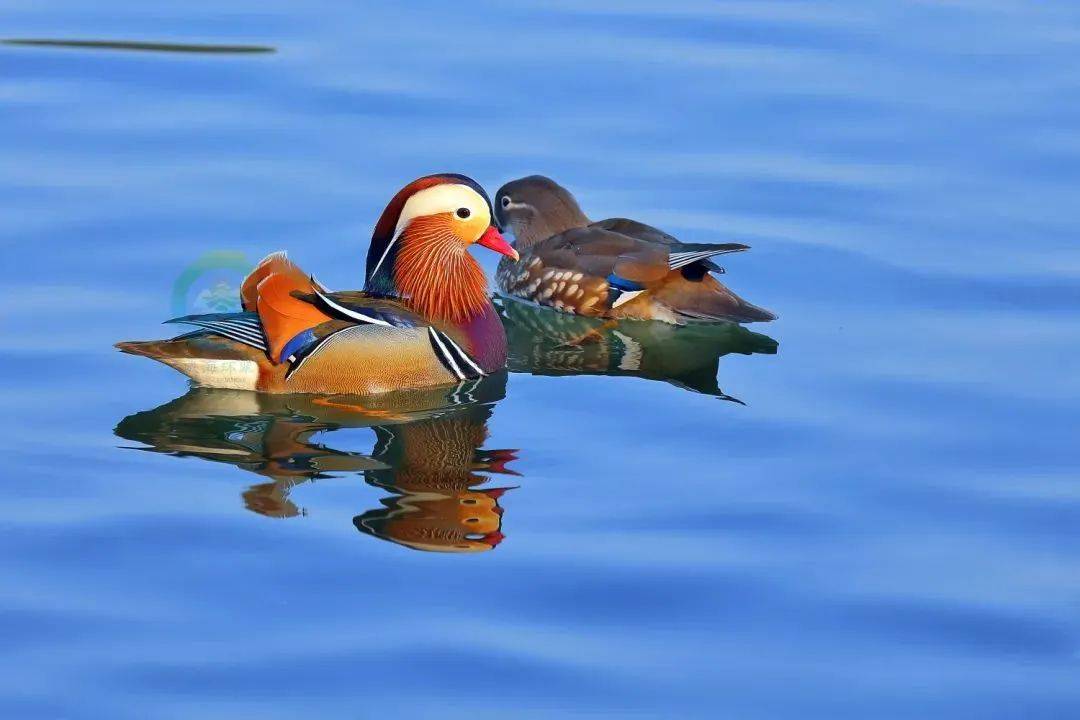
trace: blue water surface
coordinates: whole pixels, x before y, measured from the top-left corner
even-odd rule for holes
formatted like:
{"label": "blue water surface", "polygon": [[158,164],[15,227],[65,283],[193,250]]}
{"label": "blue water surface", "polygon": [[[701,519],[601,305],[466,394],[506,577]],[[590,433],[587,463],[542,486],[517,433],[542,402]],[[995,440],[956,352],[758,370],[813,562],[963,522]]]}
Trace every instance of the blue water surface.
{"label": "blue water surface", "polygon": [[[1065,0],[833,1],[610,0],[381,4],[228,0],[160,4],[133,0],[29,2],[7,2],[1,34],[10,39],[128,40],[268,46],[274,53],[218,54],[0,45],[0,238],[6,255],[0,343],[4,512],[0,516],[0,716],[5,718],[586,717],[697,718],[1067,718],[1080,716],[1080,373],[1080,5]],[[467,173],[492,190],[513,177],[541,171],[572,189],[592,217],[633,216],[690,241],[746,242],[754,250],[724,259],[731,288],[781,317],[722,350],[718,368],[681,375],[602,371],[520,362],[501,386],[464,411],[392,412],[352,425],[296,408],[180,411],[205,400],[170,368],[115,352],[114,341],[167,336],[160,320],[227,302],[245,266],[280,248],[333,288],[360,287],[369,231],[389,196],[412,177],[443,170]],[[457,429],[467,455],[455,493],[500,488],[485,518],[499,528],[476,552],[420,552],[394,521],[403,494],[395,428],[419,434],[425,421]],[[712,378],[736,403],[700,386]],[[436,499],[415,500],[442,519]]]}

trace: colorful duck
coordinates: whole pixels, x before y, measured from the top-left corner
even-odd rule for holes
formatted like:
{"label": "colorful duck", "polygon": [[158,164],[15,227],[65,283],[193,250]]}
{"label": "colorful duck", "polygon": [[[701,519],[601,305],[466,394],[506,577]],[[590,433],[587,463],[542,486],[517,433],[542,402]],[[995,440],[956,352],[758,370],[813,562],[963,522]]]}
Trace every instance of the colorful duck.
{"label": "colorful duck", "polygon": [[405,388],[443,385],[481,377],[503,368],[506,357],[505,333],[489,298],[484,272],[466,249],[475,243],[516,260],[517,255],[492,224],[491,202],[481,186],[466,176],[439,173],[417,179],[400,190],[388,204],[375,227],[368,252],[365,291],[330,292],[278,252],[265,258],[245,280],[241,290],[243,312],[187,316],[168,321],[196,326],[200,329],[170,340],[117,343],[122,352],[149,357],[173,367],[203,386],[282,393],[376,393]]}
{"label": "colorful duck", "polygon": [[655,320],[678,325],[694,322],[742,322],[771,321],[777,316],[740,298],[710,275],[724,271],[712,260],[713,256],[747,250],[748,246],[736,243],[683,243],[656,228],[623,217],[591,222],[570,192],[547,177],[535,175],[508,182],[496,192],[496,218],[501,228],[509,227],[514,233],[519,260],[501,260],[497,274],[497,286],[505,293],[565,312],[604,318]]}

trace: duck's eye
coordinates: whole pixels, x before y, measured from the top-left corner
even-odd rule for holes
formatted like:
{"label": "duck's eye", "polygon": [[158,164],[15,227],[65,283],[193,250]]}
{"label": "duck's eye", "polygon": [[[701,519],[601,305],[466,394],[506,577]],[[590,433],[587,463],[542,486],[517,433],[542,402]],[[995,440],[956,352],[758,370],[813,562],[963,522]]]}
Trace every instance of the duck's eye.
{"label": "duck's eye", "polygon": [[471,211],[467,208],[464,207],[457,209],[456,214],[460,219],[466,219],[470,217]]}
{"label": "duck's eye", "polygon": [[501,204],[503,208],[508,208],[511,202],[510,198],[507,196],[503,196],[501,199]]}

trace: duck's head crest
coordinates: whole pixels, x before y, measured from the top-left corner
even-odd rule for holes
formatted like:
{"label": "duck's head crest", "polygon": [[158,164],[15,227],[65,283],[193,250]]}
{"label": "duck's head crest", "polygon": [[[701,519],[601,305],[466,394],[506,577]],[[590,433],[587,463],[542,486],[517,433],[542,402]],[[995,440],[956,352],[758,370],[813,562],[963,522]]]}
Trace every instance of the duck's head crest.
{"label": "duck's head crest", "polygon": [[[486,284],[483,279],[483,272],[466,251],[474,242],[516,260],[517,254],[493,225],[493,211],[490,199],[479,183],[466,176],[449,172],[420,177],[399,190],[387,205],[375,227],[367,257],[366,289],[374,293],[400,296],[413,299],[423,306],[418,309],[459,320],[476,310],[481,294],[486,301]],[[437,300],[440,295],[447,295],[445,302]]]}

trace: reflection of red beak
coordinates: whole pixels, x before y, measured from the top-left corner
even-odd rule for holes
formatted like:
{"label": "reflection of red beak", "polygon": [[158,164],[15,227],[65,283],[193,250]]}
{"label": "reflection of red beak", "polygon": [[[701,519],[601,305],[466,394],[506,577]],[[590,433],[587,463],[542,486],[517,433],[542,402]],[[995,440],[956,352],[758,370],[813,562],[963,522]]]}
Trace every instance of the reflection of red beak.
{"label": "reflection of red beak", "polygon": [[488,458],[486,470],[492,473],[504,474],[516,476],[521,476],[521,473],[506,467],[507,463],[518,459],[516,454],[518,450],[506,449],[497,449],[499,450],[484,451]]}
{"label": "reflection of red beak", "polygon": [[520,259],[517,251],[511,246],[507,242],[500,233],[494,226],[490,226],[477,241],[478,244],[493,251],[511,258],[516,262]]}
{"label": "reflection of red beak", "polygon": [[480,540],[480,541],[489,545],[493,548],[497,546],[505,537],[500,531],[494,531],[484,535]]}

